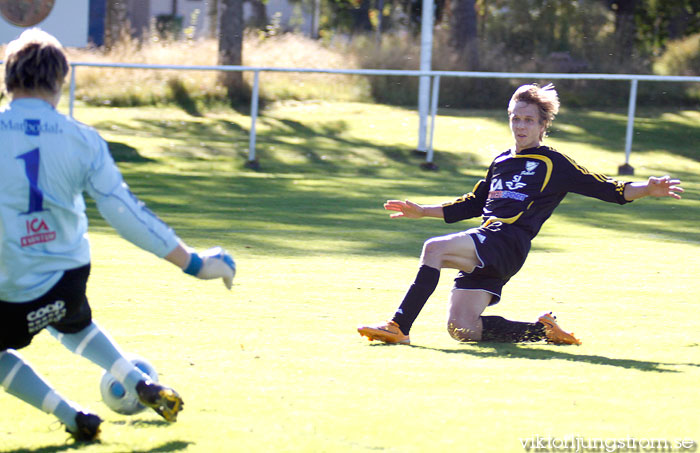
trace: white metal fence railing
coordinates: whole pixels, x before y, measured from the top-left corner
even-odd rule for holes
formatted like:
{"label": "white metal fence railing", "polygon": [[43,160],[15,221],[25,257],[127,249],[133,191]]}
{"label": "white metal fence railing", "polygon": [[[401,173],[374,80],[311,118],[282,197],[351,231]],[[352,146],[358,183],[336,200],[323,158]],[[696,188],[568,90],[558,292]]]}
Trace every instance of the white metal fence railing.
{"label": "white metal fence railing", "polygon": [[202,66],[113,63],[91,63],[75,62],[71,64],[70,95],[70,115],[73,116],[76,83],[75,76],[77,67],[94,67],[117,68],[215,71],[253,71],[253,82],[251,104],[251,124],[249,136],[248,163],[257,163],[256,152],[256,124],[258,115],[259,81],[260,72],[324,73],[331,74],[378,76],[400,76],[415,77],[428,76],[431,80],[431,89],[429,95],[430,114],[429,132],[425,130],[428,123],[424,118],[420,123],[418,134],[423,139],[428,133],[426,156],[426,164],[430,166],[433,162],[433,141],[439,94],[440,77],[494,78],[548,80],[593,80],[630,81],[630,86],[625,145],[625,161],[619,172],[632,174],[634,169],[629,165],[633,136],[638,82],[700,82],[700,76],[669,76],[618,74],[591,74],[479,72],[396,70],[284,68],[237,66]]}

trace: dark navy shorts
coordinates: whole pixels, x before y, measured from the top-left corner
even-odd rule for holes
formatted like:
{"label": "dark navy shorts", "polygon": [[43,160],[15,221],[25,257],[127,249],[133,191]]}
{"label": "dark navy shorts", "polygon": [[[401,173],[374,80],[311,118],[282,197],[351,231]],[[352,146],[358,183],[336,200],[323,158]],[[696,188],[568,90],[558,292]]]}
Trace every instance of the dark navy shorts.
{"label": "dark navy shorts", "polygon": [[92,323],[91,311],[86,295],[86,286],[90,271],[90,264],[64,272],[63,276],[46,294],[32,301],[17,303],[12,302],[0,301],[0,351],[8,349],[20,349],[29,345],[33,337],[46,327],[50,326],[63,333],[77,333]]}
{"label": "dark navy shorts", "polygon": [[500,222],[495,222],[485,227],[472,228],[464,233],[472,236],[481,265],[476,267],[470,274],[461,270],[456,278],[454,287],[458,289],[477,290],[483,290],[493,295],[490,305],[494,305],[500,301],[503,286],[522,268],[530,249],[531,240],[528,234],[518,227]]}

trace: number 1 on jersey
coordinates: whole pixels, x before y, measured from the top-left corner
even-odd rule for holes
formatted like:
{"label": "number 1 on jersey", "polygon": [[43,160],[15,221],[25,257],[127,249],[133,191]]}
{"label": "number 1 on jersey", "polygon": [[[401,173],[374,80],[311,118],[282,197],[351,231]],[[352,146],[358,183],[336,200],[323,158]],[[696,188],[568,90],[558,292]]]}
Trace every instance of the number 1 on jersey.
{"label": "number 1 on jersey", "polygon": [[39,148],[37,148],[16,157],[25,161],[25,173],[29,182],[30,187],[29,196],[29,204],[28,211],[22,214],[29,214],[40,211],[43,211],[43,192],[38,188],[39,167],[40,157]]}

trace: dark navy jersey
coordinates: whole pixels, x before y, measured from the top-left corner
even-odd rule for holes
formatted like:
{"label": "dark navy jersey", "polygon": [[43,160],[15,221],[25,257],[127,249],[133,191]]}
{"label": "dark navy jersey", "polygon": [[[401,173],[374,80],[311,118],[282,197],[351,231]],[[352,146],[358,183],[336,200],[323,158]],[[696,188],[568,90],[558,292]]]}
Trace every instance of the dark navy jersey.
{"label": "dark navy jersey", "polygon": [[524,150],[517,154],[509,150],[501,154],[491,163],[485,179],[478,181],[472,192],[443,205],[444,217],[447,224],[482,215],[482,227],[497,221],[520,227],[534,238],[544,223],[567,194],[572,192],[610,202],[623,204],[628,202],[623,195],[626,182],[621,182],[600,174],[591,173],[568,157],[547,146],[542,146]]}

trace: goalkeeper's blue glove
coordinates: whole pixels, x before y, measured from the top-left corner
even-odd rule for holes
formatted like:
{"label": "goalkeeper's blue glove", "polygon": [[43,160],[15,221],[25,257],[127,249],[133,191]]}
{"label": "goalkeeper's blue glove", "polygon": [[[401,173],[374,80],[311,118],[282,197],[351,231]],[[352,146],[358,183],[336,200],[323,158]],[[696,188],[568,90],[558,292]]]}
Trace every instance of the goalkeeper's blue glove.
{"label": "goalkeeper's blue glove", "polygon": [[190,260],[188,265],[184,270],[185,273],[189,274],[201,279],[209,279],[222,278],[227,289],[231,289],[232,285],[232,281],[236,272],[236,267],[233,258],[225,250],[220,247],[213,247],[199,254],[193,251],[190,255]]}

